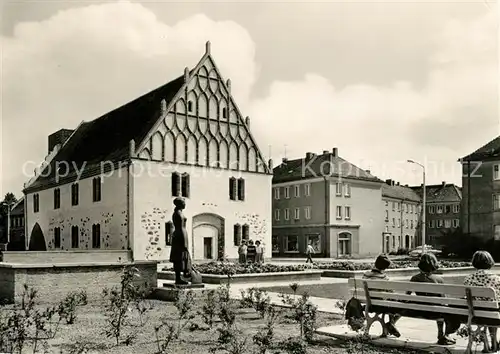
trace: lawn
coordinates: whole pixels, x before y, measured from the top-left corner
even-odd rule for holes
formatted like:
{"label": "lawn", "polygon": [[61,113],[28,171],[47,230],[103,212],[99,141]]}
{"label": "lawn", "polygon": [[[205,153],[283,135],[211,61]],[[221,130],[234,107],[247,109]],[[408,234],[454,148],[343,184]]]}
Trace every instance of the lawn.
{"label": "lawn", "polygon": [[[298,295],[301,295],[305,293],[313,297],[317,297],[333,299],[347,299],[349,296],[347,281],[344,283],[320,284],[315,284],[299,285],[297,292]],[[289,294],[293,294],[293,290],[288,286],[276,286],[272,287],[261,287],[268,292],[272,292]],[[443,277],[445,283],[452,284],[463,284],[463,277]]]}
{"label": "lawn", "polygon": [[[158,352],[155,341],[155,331],[154,327],[160,323],[162,318],[167,318],[175,322],[177,317],[177,311],[173,304],[152,300],[150,304],[153,308],[146,319],[146,323],[142,326],[135,320],[133,326],[127,326],[124,332],[124,336],[134,333],[136,338],[131,345],[121,344],[117,346],[113,339],[105,337],[106,322],[102,306],[88,305],[78,308],[76,322],[71,325],[62,324],[54,339],[48,341],[47,353],[100,353],[119,354],[154,353]],[[216,329],[208,330],[194,329],[189,327],[182,332],[180,339],[171,344],[169,353],[197,354],[208,353],[216,343],[218,335]],[[256,347],[252,342],[252,336],[265,325],[265,321],[261,319],[253,309],[238,309],[237,314],[237,325],[242,330],[241,338],[246,338],[248,343],[242,353],[256,353]],[[343,354],[347,352],[346,344],[326,337],[318,337],[308,348],[308,354],[318,354],[322,353]],[[276,339],[287,338],[291,336],[299,337],[299,326],[284,316],[275,327]],[[319,326],[332,325],[338,323],[340,318],[318,313],[317,322]],[[383,349],[368,347],[366,353],[374,354],[381,353],[418,353],[413,352]],[[198,315],[192,322],[200,327],[204,326]],[[2,311],[8,308],[2,306]]]}

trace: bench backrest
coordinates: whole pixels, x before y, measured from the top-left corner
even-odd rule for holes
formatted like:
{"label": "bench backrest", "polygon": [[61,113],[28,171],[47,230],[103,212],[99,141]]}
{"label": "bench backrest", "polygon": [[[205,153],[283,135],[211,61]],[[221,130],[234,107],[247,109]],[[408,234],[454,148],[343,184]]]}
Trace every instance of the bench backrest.
{"label": "bench backrest", "polygon": [[[418,311],[457,315],[500,320],[499,308],[494,289],[482,287],[472,287],[461,285],[441,284],[410,282],[356,279],[349,279],[348,283],[351,295],[357,298],[363,303],[369,306],[376,306],[403,310],[408,309]],[[429,296],[416,296],[415,293],[421,293]]]}

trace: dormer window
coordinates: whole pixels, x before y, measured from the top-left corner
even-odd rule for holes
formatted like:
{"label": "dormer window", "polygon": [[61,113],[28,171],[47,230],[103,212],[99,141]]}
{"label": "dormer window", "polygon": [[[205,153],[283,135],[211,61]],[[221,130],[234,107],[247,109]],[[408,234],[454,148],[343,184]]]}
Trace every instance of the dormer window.
{"label": "dormer window", "polygon": [[224,107],[222,109],[222,117],[225,119],[227,119],[228,115],[227,113],[227,109],[228,108]]}

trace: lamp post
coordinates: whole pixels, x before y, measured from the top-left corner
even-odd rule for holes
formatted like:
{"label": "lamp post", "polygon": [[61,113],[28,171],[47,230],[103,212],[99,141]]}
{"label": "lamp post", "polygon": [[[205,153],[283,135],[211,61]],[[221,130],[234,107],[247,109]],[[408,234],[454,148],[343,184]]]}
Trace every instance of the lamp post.
{"label": "lamp post", "polygon": [[408,163],[416,164],[417,165],[421,167],[422,167],[423,173],[423,180],[422,201],[422,230],[421,234],[422,240],[422,254],[423,254],[425,246],[426,228],[426,179],[426,173],[425,166],[413,160],[407,160]]}

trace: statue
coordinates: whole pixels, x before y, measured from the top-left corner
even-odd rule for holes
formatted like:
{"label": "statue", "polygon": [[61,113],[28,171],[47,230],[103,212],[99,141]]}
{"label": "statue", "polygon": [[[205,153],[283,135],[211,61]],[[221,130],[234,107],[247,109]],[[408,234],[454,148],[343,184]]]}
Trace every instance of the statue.
{"label": "statue", "polygon": [[189,278],[192,272],[192,268],[191,259],[188,248],[188,238],[186,228],[186,223],[187,219],[182,212],[185,208],[185,200],[179,197],[174,200],[175,209],[173,213],[172,220],[174,227],[170,257],[170,262],[172,262],[175,273],[175,285],[186,285],[189,283],[181,278],[181,273],[183,273],[184,277]]}

